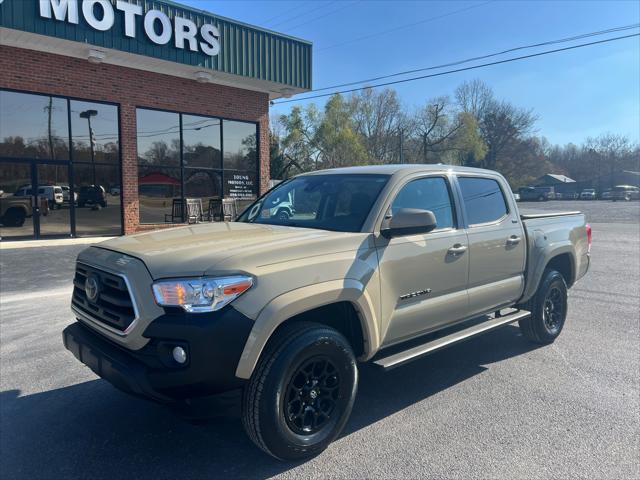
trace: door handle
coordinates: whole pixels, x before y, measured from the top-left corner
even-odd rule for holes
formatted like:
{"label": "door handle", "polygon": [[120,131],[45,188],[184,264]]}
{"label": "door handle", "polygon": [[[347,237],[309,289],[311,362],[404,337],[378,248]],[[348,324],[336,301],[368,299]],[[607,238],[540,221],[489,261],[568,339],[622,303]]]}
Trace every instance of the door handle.
{"label": "door handle", "polygon": [[507,245],[516,245],[520,243],[521,239],[522,238],[516,235],[511,235],[507,240]]}
{"label": "door handle", "polygon": [[448,249],[448,254],[455,256],[460,255],[467,251],[468,247],[465,245],[460,244],[456,244],[454,245]]}

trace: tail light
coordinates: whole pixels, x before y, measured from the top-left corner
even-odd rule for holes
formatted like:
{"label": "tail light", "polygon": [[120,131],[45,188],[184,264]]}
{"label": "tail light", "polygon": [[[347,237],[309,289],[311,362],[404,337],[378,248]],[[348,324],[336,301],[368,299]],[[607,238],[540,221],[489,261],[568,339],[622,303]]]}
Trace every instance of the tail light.
{"label": "tail light", "polygon": [[587,236],[588,246],[588,253],[590,253],[592,242],[592,229],[590,225],[586,223],[585,227]]}

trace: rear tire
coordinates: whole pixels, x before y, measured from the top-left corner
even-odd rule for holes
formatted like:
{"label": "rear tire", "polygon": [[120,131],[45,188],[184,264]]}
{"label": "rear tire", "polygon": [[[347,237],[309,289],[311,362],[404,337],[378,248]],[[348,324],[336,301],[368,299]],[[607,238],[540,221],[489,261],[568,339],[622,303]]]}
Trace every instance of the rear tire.
{"label": "rear tire", "polygon": [[312,457],[320,453],[340,434],[350,415],[357,391],[358,373],[355,357],[347,340],[336,330],[317,324],[305,322],[287,325],[270,340],[243,392],[242,419],[245,430],[250,438],[257,446],[270,455],[280,460],[299,460]]}
{"label": "rear tire", "polygon": [[537,291],[531,299],[519,307],[532,313],[530,317],[519,321],[520,328],[524,336],[532,342],[540,344],[552,344],[560,334],[565,323],[567,312],[567,287],[564,278],[558,271],[548,269],[544,272]]}

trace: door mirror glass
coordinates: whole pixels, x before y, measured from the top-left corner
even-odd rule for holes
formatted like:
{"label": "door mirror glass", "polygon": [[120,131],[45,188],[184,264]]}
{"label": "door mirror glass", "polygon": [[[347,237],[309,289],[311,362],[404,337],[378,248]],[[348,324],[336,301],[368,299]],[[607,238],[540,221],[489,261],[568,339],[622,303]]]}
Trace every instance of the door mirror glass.
{"label": "door mirror glass", "polygon": [[398,210],[389,218],[385,219],[382,226],[381,233],[384,237],[389,238],[400,236],[427,233],[437,228],[436,218],[433,212],[428,210],[409,208],[403,208]]}

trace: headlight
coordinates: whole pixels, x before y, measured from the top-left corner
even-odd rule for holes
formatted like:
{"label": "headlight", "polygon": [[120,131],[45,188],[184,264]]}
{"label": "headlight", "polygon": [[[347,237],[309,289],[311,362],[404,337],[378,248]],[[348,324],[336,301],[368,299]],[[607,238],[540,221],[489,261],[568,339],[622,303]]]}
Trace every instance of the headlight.
{"label": "headlight", "polygon": [[208,277],[185,279],[163,280],[153,284],[153,290],[157,304],[164,307],[180,307],[189,312],[212,312],[222,308],[234,300],[253,285],[253,277],[245,276],[228,276],[230,277],[206,278]]}

